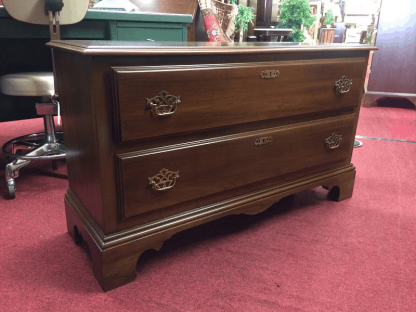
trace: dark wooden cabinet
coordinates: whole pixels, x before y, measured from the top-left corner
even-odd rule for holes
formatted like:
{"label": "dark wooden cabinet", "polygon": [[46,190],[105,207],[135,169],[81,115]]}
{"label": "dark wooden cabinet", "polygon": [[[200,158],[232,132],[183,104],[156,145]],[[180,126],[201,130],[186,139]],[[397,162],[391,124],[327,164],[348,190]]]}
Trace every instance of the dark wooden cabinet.
{"label": "dark wooden cabinet", "polygon": [[[153,40],[158,41],[187,41],[187,26],[193,25],[192,15],[185,14],[194,12],[197,7],[197,0],[182,0],[183,6],[174,6],[176,10],[171,12],[162,6],[162,13],[155,7],[150,7],[148,2],[141,4],[143,13],[130,14],[115,12],[89,10],[83,20],[77,24],[61,26],[61,39],[81,39],[139,41]],[[11,18],[2,6],[0,9],[0,46],[2,50],[0,62],[0,76],[16,72],[43,71],[52,71],[52,61],[50,49],[46,48],[45,44],[50,40],[49,27],[45,25],[34,25],[17,21]],[[0,122],[5,121],[38,117],[34,103],[39,102],[41,98],[25,97],[16,97],[0,94]],[[193,32],[195,28],[189,27]],[[156,10],[151,12],[152,8]],[[171,14],[176,12],[179,14]]]}
{"label": "dark wooden cabinet", "polygon": [[273,0],[257,0],[256,22],[256,26],[269,27],[271,26],[271,22],[272,10]]}
{"label": "dark wooden cabinet", "polygon": [[336,26],[334,37],[333,43],[343,43],[344,41],[345,26],[345,23],[335,23],[335,28]]}
{"label": "dark wooden cabinet", "polygon": [[398,97],[410,99],[416,106],[416,55],[415,51],[416,45],[416,6],[414,1],[406,1],[402,4],[398,5],[397,1],[391,0],[383,0],[380,15],[376,40],[376,44],[379,50],[373,57],[365,102],[368,107],[375,101],[383,97]]}
{"label": "dark wooden cabinet", "polygon": [[285,196],[320,185],[330,188],[330,196],[342,201],[352,195],[355,173],[355,168],[350,162],[369,52],[373,47],[361,45],[310,46],[262,43],[237,44],[219,43],[184,43],[170,44],[114,42],[55,41],[47,44],[54,49],[67,155],[69,186],[65,199],[68,230],[75,241],[85,240],[90,248],[95,276],[104,290],[112,289],[133,280],[136,275],[136,263],[141,253],[148,249],[157,249],[176,232],[231,214],[251,214],[261,212]]}
{"label": "dark wooden cabinet", "polygon": [[320,39],[320,43],[326,43],[326,44],[335,42],[334,41],[335,35],[335,28],[321,28],[319,37]]}

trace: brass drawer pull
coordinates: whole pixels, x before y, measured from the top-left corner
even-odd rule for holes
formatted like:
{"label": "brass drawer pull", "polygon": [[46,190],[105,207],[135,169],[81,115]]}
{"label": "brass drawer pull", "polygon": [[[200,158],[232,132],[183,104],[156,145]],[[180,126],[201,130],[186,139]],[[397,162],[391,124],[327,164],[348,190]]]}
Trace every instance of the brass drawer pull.
{"label": "brass drawer pull", "polygon": [[157,174],[152,177],[148,177],[148,184],[152,186],[153,190],[161,191],[165,191],[173,187],[176,183],[177,178],[179,178],[179,171],[173,172],[168,170],[164,168]]}
{"label": "brass drawer pull", "polygon": [[180,96],[175,96],[164,90],[163,90],[156,96],[152,98],[151,99],[147,98],[147,107],[151,108],[151,111],[155,113],[160,116],[164,116],[173,114],[177,109],[177,105],[181,102],[180,100]]}
{"label": "brass drawer pull", "polygon": [[340,145],[341,139],[342,141],[342,136],[335,133],[334,132],[331,136],[325,139],[325,144],[327,148],[331,149],[335,149],[339,147]]}
{"label": "brass drawer pull", "polygon": [[352,84],[352,79],[347,79],[346,76],[342,76],[338,81],[335,81],[335,88],[337,92],[341,94],[349,92]]}
{"label": "brass drawer pull", "polygon": [[262,79],[266,79],[277,78],[280,74],[279,70],[266,70],[261,72],[260,76]]}
{"label": "brass drawer pull", "polygon": [[272,137],[270,136],[266,137],[263,137],[255,139],[254,144],[257,145],[262,145],[267,144],[272,142]]}

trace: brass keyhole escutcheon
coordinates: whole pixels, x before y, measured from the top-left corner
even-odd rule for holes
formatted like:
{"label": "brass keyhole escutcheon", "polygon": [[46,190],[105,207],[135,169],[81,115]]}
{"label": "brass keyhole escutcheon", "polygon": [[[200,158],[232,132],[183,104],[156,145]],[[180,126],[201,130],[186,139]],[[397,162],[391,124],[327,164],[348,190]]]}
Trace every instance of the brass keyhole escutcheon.
{"label": "brass keyhole escutcheon", "polygon": [[266,70],[261,72],[260,77],[263,79],[269,79],[276,78],[280,75],[280,71],[278,70]]}
{"label": "brass keyhole escutcheon", "polygon": [[266,136],[268,137],[263,137],[255,139],[254,142],[255,145],[262,145],[267,144],[272,142],[272,140],[273,140],[271,136]]}

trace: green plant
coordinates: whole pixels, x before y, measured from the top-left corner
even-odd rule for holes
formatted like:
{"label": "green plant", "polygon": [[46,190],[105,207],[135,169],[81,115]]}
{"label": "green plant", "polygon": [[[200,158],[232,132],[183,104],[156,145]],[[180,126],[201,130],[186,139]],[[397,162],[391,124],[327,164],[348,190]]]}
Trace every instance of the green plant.
{"label": "green plant", "polygon": [[[251,22],[254,26],[253,21],[254,17],[255,19],[255,15],[252,7],[247,7],[242,5],[238,5],[238,13],[236,21],[236,29],[240,28],[240,27],[245,31],[249,30],[248,29],[248,24]],[[234,4],[238,1],[236,0],[232,0],[232,3]]]}
{"label": "green plant", "polygon": [[326,15],[326,17],[324,21],[324,24],[332,24],[334,21],[334,17],[333,17],[331,9],[330,11],[329,9]]}
{"label": "green plant", "polygon": [[310,17],[311,9],[308,0],[286,0],[280,5],[281,13],[280,18],[282,21],[282,26],[286,28],[293,28],[293,33],[289,40],[297,42],[303,42],[306,38],[303,34],[301,30],[302,23],[306,29],[310,28],[317,17]]}

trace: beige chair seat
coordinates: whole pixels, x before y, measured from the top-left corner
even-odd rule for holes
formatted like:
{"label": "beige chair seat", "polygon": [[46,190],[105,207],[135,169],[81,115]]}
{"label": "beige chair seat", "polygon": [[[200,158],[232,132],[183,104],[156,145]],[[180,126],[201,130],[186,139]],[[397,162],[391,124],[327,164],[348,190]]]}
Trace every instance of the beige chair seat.
{"label": "beige chair seat", "polygon": [[0,92],[7,95],[18,96],[50,96],[54,94],[54,78],[52,72],[29,72],[27,73],[18,73],[5,75],[0,78]]}

